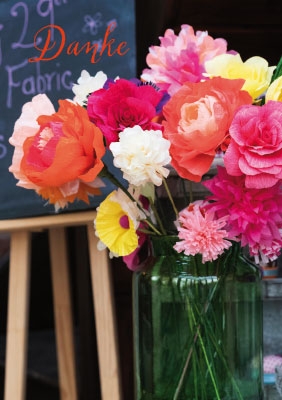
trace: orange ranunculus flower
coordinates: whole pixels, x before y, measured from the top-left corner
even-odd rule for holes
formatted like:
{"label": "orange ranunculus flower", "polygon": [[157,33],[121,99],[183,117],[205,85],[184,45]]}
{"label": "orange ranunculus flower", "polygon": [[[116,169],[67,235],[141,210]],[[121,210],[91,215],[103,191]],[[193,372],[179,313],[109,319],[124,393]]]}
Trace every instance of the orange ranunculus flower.
{"label": "orange ranunculus flower", "polygon": [[203,175],[208,171],[219,147],[226,139],[230,125],[236,110],[242,105],[252,103],[252,97],[245,91],[241,90],[245,80],[238,79],[232,80],[217,77],[209,80],[197,83],[186,82],[183,86],[168,102],[163,108],[163,112],[165,119],[163,122],[164,128],[164,137],[171,142],[170,152],[172,159],[172,165],[181,177],[197,182],[201,180]]}
{"label": "orange ranunculus flower", "polygon": [[[84,108],[67,100],[60,100],[59,105],[59,111],[52,114],[37,116],[38,129],[33,131],[33,134],[28,133],[22,144],[20,152],[23,157],[9,168],[20,180],[18,185],[28,187],[33,189],[44,198],[49,200],[50,204],[55,204],[57,209],[66,206],[68,202],[72,202],[76,199],[88,202],[88,194],[100,194],[98,187],[103,185],[101,180],[97,178],[104,165],[101,159],[105,153],[105,147],[103,141],[103,136],[99,128],[90,122],[87,112]],[[21,116],[17,128],[25,136],[24,116]],[[10,141],[17,147],[16,135],[15,131]],[[37,98],[32,103],[40,102],[43,98]]]}

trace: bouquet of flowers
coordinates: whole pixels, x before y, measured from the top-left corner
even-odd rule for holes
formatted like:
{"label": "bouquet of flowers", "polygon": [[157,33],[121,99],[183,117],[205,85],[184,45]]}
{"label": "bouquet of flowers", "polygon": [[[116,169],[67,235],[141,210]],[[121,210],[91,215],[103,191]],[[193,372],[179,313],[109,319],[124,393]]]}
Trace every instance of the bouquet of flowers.
{"label": "bouquet of flowers", "polygon": [[[177,240],[173,242],[174,253],[210,266],[237,243],[247,250],[256,263],[266,263],[279,257],[282,242],[282,57],[276,66],[269,66],[267,60],[256,55],[243,62],[238,51],[227,51],[227,42],[222,38],[214,39],[206,32],[195,32],[190,25],[182,25],[178,36],[169,28],[160,39],[160,46],[149,47],[147,67],[139,78],[108,77],[101,70],[92,76],[84,69],[73,89],[74,95],[72,99],[59,100],[58,112],[45,94],[39,94],[23,106],[22,113],[16,122],[10,142],[15,148],[10,171],[18,181],[18,185],[35,191],[59,211],[78,199],[88,203],[89,197],[101,194],[101,189],[109,181],[117,187],[99,205],[94,223],[100,249],[108,249],[111,256],[121,256],[130,270],[142,269],[141,250],[146,249],[151,237],[177,236]],[[256,328],[249,329],[249,320],[255,320],[256,305],[246,309],[236,301],[230,305],[220,294],[224,281],[214,274],[207,279],[193,281],[188,276],[166,280],[163,289],[156,281],[157,289],[151,300],[157,303],[158,312],[165,308],[165,331],[162,335],[158,320],[146,336],[157,339],[158,349],[145,354],[156,358],[145,371],[154,369],[148,380],[157,388],[160,378],[164,379],[164,394],[169,389],[173,400],[180,399],[182,390],[192,398],[230,398],[232,392],[236,399],[256,398],[259,388],[254,397],[247,397],[240,380],[246,371],[249,389],[254,387],[254,379],[259,380],[259,367],[251,377],[245,366],[253,356],[243,347],[243,358],[230,363],[228,358],[234,349],[237,355],[239,343],[227,343],[225,327],[239,340],[242,334],[256,332]],[[208,194],[204,199],[190,200],[178,211],[168,180],[172,173],[184,182],[195,182],[202,184]],[[249,319],[244,321],[234,334],[232,322],[236,316],[247,313]],[[161,212],[162,202],[159,194],[161,187],[166,194],[170,209]],[[205,178],[216,160],[220,160],[216,173],[210,179]],[[256,351],[261,348],[259,339],[253,337],[253,342],[247,348]],[[168,308],[168,297],[180,299],[176,307]],[[244,289],[254,298],[259,298],[247,284]],[[233,371],[237,361],[243,365],[244,371]],[[208,295],[203,303],[196,294],[202,292]],[[106,154],[111,158],[116,174],[108,164]],[[192,380],[192,389],[184,383],[187,376]],[[143,330],[149,327],[147,316]],[[177,316],[172,315],[171,310],[176,310]],[[194,285],[195,297],[191,300]],[[260,331],[260,320],[256,326]],[[145,315],[148,308],[146,299]]]}
{"label": "bouquet of flowers", "polygon": [[[177,232],[179,239],[174,250],[190,255],[201,254],[203,262],[214,260],[236,241],[247,247],[257,263],[275,259],[279,254],[282,244],[282,62],[270,67],[265,59],[255,55],[244,62],[237,51],[227,51],[227,42],[223,39],[214,39],[205,32],[195,32],[191,26],[183,24],[178,36],[169,28],[160,39],[160,46],[151,46],[147,58],[147,67],[139,78],[108,77],[100,70],[94,77],[84,70],[73,88],[74,98],[59,100],[58,112],[45,94],[39,94],[23,106],[22,113],[16,123],[9,143],[15,147],[10,171],[18,181],[18,185],[35,191],[58,210],[76,200],[89,201],[89,196],[96,196],[109,179],[117,188],[105,198],[98,207],[95,228],[102,248],[108,248],[112,256],[122,256],[130,269],[138,268],[138,251],[151,235],[165,235]],[[177,210],[166,179],[172,170],[182,179],[203,184],[210,193],[204,200],[191,202],[183,209]],[[156,189],[161,186],[165,188],[175,214],[172,226],[168,226],[158,212]],[[203,179],[218,155],[223,161],[216,175],[207,181]],[[105,161],[105,153],[111,153],[114,167],[124,175],[121,180],[111,173]]]}

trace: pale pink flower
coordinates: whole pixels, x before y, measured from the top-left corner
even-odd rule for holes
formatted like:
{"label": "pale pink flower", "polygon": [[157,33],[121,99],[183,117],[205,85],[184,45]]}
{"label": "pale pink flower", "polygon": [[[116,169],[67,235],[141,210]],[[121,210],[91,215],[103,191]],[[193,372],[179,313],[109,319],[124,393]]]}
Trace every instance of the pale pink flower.
{"label": "pale pink flower", "polygon": [[203,263],[214,260],[227,249],[231,246],[231,242],[226,239],[228,235],[227,231],[223,229],[226,224],[226,217],[215,219],[214,216],[214,212],[210,211],[206,211],[204,207],[202,207],[200,202],[192,204],[180,212],[179,217],[178,236],[181,241],[175,244],[174,249],[178,252],[184,252],[184,254],[193,256],[197,254],[202,254],[202,261]]}
{"label": "pale pink flower", "polygon": [[242,106],[237,112],[234,117],[229,130],[231,138],[231,140],[225,155],[224,160],[227,171],[230,175],[236,176],[245,175],[246,179],[245,183],[246,187],[258,189],[265,188],[269,188],[274,185],[282,179],[282,102],[276,101],[268,101],[264,106],[246,105]]}
{"label": "pale pink flower", "polygon": [[150,46],[146,61],[150,69],[144,69],[141,76],[144,80],[153,82],[163,89],[168,91],[171,96],[186,82],[197,82],[205,78],[203,74],[205,73],[204,63],[217,55],[226,53],[227,47],[227,42],[222,38],[214,39],[205,31],[198,31],[195,33],[193,28],[188,25],[182,25],[178,36],[171,28],[165,31],[164,37],[160,37],[160,46]]}
{"label": "pale pink flower", "polygon": [[262,255],[271,259],[277,258],[279,254],[282,244],[281,230],[282,228],[282,189],[279,183],[267,189],[246,189],[244,176],[235,177],[228,174],[224,167],[218,167],[218,174],[208,181],[203,182],[203,185],[209,189],[212,194],[207,200],[213,202],[206,209],[213,211],[218,218],[228,217],[226,229],[230,240],[240,240],[242,247],[249,245],[250,254],[257,258]]}
{"label": "pale pink flower", "polygon": [[12,160],[12,164],[9,169],[10,172],[14,174],[15,178],[19,180],[18,185],[28,189],[38,190],[40,187],[28,179],[21,169],[20,166],[23,156],[23,144],[28,137],[36,136],[35,135],[40,128],[37,119],[40,115],[51,115],[55,113],[53,105],[49,99],[45,94],[39,94],[34,96],[31,101],[24,104],[22,108],[22,112],[20,116],[15,122],[13,134],[9,139],[9,143],[15,147]]}

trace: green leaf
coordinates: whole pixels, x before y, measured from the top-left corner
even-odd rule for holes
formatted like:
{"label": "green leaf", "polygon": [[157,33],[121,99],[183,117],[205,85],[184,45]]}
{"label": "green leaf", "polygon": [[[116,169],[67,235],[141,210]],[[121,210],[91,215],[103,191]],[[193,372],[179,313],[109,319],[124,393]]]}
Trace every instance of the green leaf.
{"label": "green leaf", "polygon": [[275,70],[274,71],[271,81],[271,83],[282,75],[282,55]]}

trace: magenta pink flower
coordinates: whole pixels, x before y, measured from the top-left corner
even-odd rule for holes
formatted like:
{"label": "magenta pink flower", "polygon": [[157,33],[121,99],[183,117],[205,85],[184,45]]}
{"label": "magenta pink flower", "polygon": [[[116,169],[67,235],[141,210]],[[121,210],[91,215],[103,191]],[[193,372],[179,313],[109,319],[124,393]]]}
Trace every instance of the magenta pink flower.
{"label": "magenta pink flower", "polygon": [[245,183],[246,187],[256,189],[269,188],[273,186],[282,179],[282,102],[274,101],[269,101],[265,105],[261,106],[250,105],[242,106],[235,115],[230,128],[231,141],[224,158],[224,162],[228,173],[234,176],[246,176]]}
{"label": "magenta pink flower", "polygon": [[248,245],[251,255],[255,256],[258,261],[258,256],[267,257],[271,259],[277,258],[282,246],[282,191],[279,183],[267,189],[246,189],[244,176],[235,177],[228,174],[224,167],[218,167],[218,174],[210,180],[203,182],[203,185],[209,189],[212,194],[206,199],[211,202],[207,209],[213,211],[218,218],[228,217],[227,226],[226,228],[229,232],[228,239],[235,240],[240,240],[243,247]]}
{"label": "magenta pink flower", "polygon": [[143,74],[140,76],[145,80],[154,82],[163,89],[167,90],[171,96],[186,82],[198,82],[205,78],[203,74],[205,71],[204,62],[218,55],[226,53],[227,47],[227,42],[222,38],[214,39],[205,31],[197,31],[196,34],[191,26],[187,25],[182,25],[178,36],[172,29],[167,29],[163,37],[160,37],[160,46],[150,46],[146,61],[150,69],[144,69]]}
{"label": "magenta pink flower", "polygon": [[178,252],[183,252],[187,255],[191,255],[202,254],[202,261],[203,263],[214,260],[227,249],[231,246],[231,242],[225,239],[228,235],[226,230],[222,229],[226,223],[226,217],[215,219],[214,216],[214,212],[205,210],[204,206],[204,202],[198,202],[196,203],[191,203],[188,207],[181,211],[178,218],[180,225],[178,228],[179,233],[178,236],[181,241],[175,244],[174,249]]}
{"label": "magenta pink flower", "polygon": [[162,127],[157,120],[160,115],[161,108],[160,105],[167,94],[151,85],[141,84],[140,81],[135,82],[124,79],[119,79],[114,82],[109,82],[107,86],[94,92],[88,97],[87,110],[90,120],[100,128],[106,139],[108,145],[119,140],[119,133],[128,127],[140,126],[144,130],[162,130]]}
{"label": "magenta pink flower", "polygon": [[[137,271],[141,269],[143,265],[140,255],[140,251],[141,249],[147,241],[148,239],[148,235],[142,232],[138,231],[137,230],[138,236],[138,247],[130,254],[126,256],[123,256],[123,262],[126,264],[127,268],[133,271]],[[141,222],[139,226],[139,228],[143,228],[146,226]]]}

